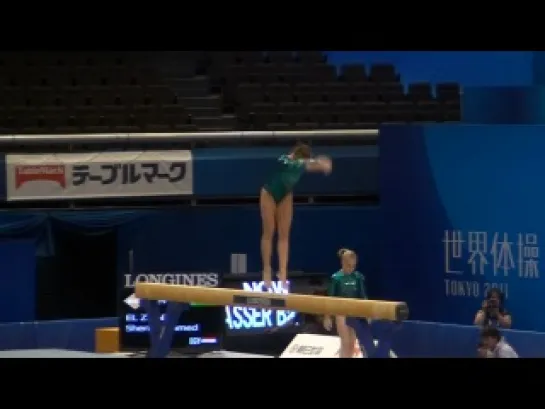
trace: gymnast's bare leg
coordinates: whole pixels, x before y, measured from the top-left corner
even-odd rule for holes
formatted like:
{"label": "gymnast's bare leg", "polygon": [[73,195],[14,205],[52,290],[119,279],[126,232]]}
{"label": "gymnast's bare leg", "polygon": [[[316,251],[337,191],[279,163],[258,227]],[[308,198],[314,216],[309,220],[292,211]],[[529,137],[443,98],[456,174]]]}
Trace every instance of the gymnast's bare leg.
{"label": "gymnast's bare leg", "polygon": [[272,196],[265,189],[261,189],[260,198],[260,209],[262,221],[261,250],[262,262],[263,280],[267,288],[272,288],[272,269],[271,265],[273,241],[275,231],[277,206]]}
{"label": "gymnast's bare leg", "polygon": [[350,327],[346,324],[346,318],[343,316],[335,316],[337,332],[340,338],[341,343],[340,350],[340,358],[352,358],[353,356],[356,343],[356,335],[354,329]]}
{"label": "gymnast's bare leg", "polygon": [[293,194],[289,192],[278,205],[276,211],[277,230],[278,236],[277,249],[278,253],[279,279],[283,288],[287,288],[288,261],[289,257],[289,241],[293,215]]}

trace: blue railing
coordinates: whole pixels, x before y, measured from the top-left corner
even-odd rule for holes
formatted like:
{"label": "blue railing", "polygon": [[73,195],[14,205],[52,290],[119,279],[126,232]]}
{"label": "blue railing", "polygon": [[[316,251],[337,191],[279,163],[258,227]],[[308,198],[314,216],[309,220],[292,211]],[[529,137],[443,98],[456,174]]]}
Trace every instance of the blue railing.
{"label": "blue railing", "polygon": [[[104,318],[100,319],[52,321],[6,324],[0,325],[0,350],[19,349],[43,349],[50,348],[89,351],[94,351],[94,333],[97,328],[106,327],[114,327],[118,325],[117,318]],[[476,356],[476,348],[479,337],[479,329],[474,326],[467,326],[415,321],[406,321],[400,327],[394,338],[393,349],[399,358],[408,357],[440,357],[463,358]],[[502,332],[506,339],[523,358],[534,357],[545,357],[545,333],[526,331],[506,330]],[[381,327],[379,322],[376,327]]]}

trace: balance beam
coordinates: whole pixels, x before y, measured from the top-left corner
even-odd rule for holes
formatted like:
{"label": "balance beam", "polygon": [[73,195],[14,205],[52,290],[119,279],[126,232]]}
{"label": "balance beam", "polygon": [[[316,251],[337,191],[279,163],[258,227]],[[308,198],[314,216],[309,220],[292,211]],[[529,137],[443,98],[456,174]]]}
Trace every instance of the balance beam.
{"label": "balance beam", "polygon": [[162,300],[184,303],[196,302],[211,305],[222,306],[226,305],[245,306],[257,308],[291,310],[306,313],[321,315],[340,315],[381,320],[402,321],[407,319],[409,311],[406,303],[402,302],[363,300],[333,297],[292,294],[281,295],[277,294],[253,292],[231,289],[152,283],[136,283],[135,290],[135,296],[141,299]]}

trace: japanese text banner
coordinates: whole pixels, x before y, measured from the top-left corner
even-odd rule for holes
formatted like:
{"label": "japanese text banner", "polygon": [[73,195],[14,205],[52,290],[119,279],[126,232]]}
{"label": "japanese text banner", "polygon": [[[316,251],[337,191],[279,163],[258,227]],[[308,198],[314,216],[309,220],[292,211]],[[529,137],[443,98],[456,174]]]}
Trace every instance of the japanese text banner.
{"label": "japanese text banner", "polygon": [[[545,331],[544,297],[545,281],[541,274],[541,251],[545,237],[545,195],[541,186],[545,168],[545,126],[487,125],[434,125],[421,126],[384,126],[380,131],[380,190],[382,222],[381,297],[388,299],[401,299],[408,303],[413,320],[471,324],[491,287],[503,292],[506,309],[511,312],[515,329]],[[490,317],[498,317],[498,309],[489,307]]]}
{"label": "japanese text banner", "polygon": [[193,191],[192,151],[150,151],[65,154],[44,154],[6,155],[6,185],[8,201],[87,198],[191,195]]}

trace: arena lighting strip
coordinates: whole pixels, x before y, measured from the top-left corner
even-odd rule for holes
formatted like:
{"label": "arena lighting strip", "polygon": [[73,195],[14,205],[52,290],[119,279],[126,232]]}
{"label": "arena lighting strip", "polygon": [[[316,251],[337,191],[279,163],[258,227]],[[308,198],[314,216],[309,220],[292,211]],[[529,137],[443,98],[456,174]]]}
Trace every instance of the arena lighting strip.
{"label": "arena lighting strip", "polygon": [[52,144],[65,145],[81,143],[89,144],[98,143],[121,143],[138,142],[143,143],[166,142],[196,142],[204,140],[208,141],[257,139],[291,139],[296,138],[315,139],[335,137],[346,137],[357,138],[368,141],[376,141],[380,132],[376,129],[348,130],[318,130],[296,131],[243,131],[209,132],[169,133],[124,133],[90,134],[44,135],[0,135],[0,145],[25,144]]}
{"label": "arena lighting strip", "polygon": [[[388,333],[388,339],[379,339],[379,347],[375,348],[369,323],[364,318],[400,322],[408,318],[409,311],[406,303],[389,301],[365,300],[295,294],[278,294],[249,292],[240,290],[154,283],[140,283],[135,284],[135,296],[142,300],[143,306],[147,309],[150,326],[151,347],[148,357],[166,357],[169,351],[175,326],[182,311],[188,308],[189,302],[197,302],[216,306],[237,305],[258,308],[294,310],[301,312],[313,314],[343,315],[347,317],[347,324],[355,329],[360,344],[368,351],[377,351],[384,349],[387,357],[390,350],[390,339],[393,331]],[[160,319],[159,309],[157,303],[160,299],[169,301],[164,326]],[[368,352],[369,357],[374,354]]]}

